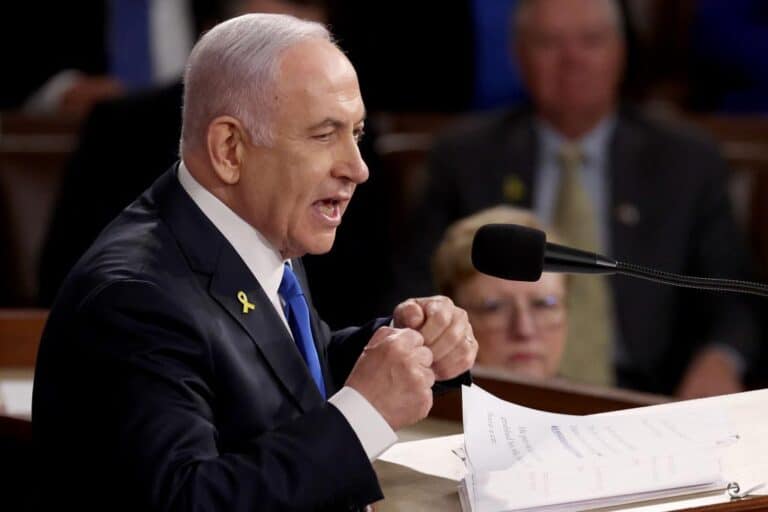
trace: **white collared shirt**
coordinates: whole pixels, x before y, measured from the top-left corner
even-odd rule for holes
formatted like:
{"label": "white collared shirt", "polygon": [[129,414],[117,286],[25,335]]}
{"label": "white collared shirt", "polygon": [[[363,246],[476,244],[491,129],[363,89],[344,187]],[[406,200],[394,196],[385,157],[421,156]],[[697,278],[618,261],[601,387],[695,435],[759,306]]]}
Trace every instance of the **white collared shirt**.
{"label": "white collared shirt", "polygon": [[[196,181],[182,161],[178,169],[178,178],[181,185],[195,203],[233,247],[261,286],[290,333],[290,329],[284,314],[278,291],[286,261],[261,233],[254,228]],[[397,436],[381,415],[359,392],[345,385],[341,390],[328,399],[345,417],[356,434],[370,460],[374,460],[385,450],[397,441]]]}

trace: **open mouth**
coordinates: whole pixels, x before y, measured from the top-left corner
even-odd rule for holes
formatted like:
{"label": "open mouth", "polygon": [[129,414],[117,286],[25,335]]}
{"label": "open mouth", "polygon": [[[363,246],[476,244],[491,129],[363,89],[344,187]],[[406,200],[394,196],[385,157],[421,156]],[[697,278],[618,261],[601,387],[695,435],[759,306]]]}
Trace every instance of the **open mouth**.
{"label": "open mouth", "polygon": [[316,202],[315,205],[321,215],[330,221],[337,222],[341,220],[341,211],[342,201],[337,199],[330,198],[322,200]]}

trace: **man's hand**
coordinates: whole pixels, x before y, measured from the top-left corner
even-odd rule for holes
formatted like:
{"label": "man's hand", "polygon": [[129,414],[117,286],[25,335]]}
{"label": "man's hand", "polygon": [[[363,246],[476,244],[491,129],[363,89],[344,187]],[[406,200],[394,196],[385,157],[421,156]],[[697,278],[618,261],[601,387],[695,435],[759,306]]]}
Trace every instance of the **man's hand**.
{"label": "man's hand", "polygon": [[415,423],[427,415],[432,406],[432,387],[435,381],[435,374],[430,368],[433,361],[432,351],[425,347],[422,335],[412,329],[397,329],[382,327],[376,331],[356,363],[345,384],[362,394],[384,418],[394,431]]}
{"label": "man's hand", "polygon": [[124,88],[118,80],[105,76],[84,76],[80,77],[62,94],[58,108],[60,113],[72,115],[78,117],[85,117],[96,103],[119,96],[124,94]]}
{"label": "man's hand", "polygon": [[676,394],[679,398],[689,399],[740,392],[744,390],[740,377],[733,362],[724,351],[714,348],[704,350],[697,355],[690,364]]}
{"label": "man's hand", "polygon": [[393,317],[396,327],[404,327],[419,331],[424,339],[424,343],[432,352],[434,359],[432,366],[437,381],[447,380],[458,376],[471,368],[474,363],[478,347],[466,312],[454,305],[449,298],[442,296],[410,299],[400,304],[395,308]]}

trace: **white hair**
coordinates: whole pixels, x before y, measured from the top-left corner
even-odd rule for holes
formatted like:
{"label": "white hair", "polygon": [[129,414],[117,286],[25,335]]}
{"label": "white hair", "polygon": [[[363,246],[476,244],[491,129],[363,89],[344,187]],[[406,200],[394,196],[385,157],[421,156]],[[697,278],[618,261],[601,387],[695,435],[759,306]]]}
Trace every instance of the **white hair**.
{"label": "white hair", "polygon": [[247,14],[220,23],[204,35],[194,47],[189,57],[184,78],[184,95],[181,152],[186,148],[205,147],[208,127],[211,121],[219,116],[229,115],[238,119],[244,126],[254,144],[270,145],[273,141],[269,122],[273,106],[272,97],[281,56],[284,51],[301,42],[311,39],[320,39],[333,42],[328,30],[322,24],[301,20],[288,15],[270,14]]}
{"label": "white hair", "polygon": [[[529,14],[531,9],[538,0],[518,0],[518,3],[514,11],[512,19],[513,33],[515,38],[519,40],[527,26]],[[624,26],[621,8],[616,0],[598,0],[603,4],[610,15],[611,21],[619,35],[624,34]]]}

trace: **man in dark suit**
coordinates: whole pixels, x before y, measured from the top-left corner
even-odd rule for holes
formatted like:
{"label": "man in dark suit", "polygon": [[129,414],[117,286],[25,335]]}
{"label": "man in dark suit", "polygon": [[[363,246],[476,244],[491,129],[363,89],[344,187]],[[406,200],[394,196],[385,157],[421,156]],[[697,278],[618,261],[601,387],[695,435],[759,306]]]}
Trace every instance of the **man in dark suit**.
{"label": "man in dark suit", "polygon": [[[596,248],[620,259],[668,271],[718,277],[749,278],[749,259],[733,221],[726,195],[726,166],[713,145],[687,130],[653,122],[631,109],[618,107],[617,92],[624,63],[624,50],[615,3],[610,0],[530,0],[521,2],[517,14],[517,53],[532,99],[533,109],[491,115],[464,125],[437,142],[431,155],[430,180],[418,218],[420,231],[412,246],[423,262],[404,270],[404,283],[424,283],[428,272],[426,259],[449,222],[487,207],[504,202],[532,208],[543,220],[558,227],[558,207],[563,203],[575,204],[573,190],[564,191],[565,175],[558,152],[566,145],[579,146],[583,154],[579,171],[581,209],[569,208],[571,216],[590,207],[592,217],[579,222],[595,224]],[[732,392],[742,389],[741,379],[753,360],[757,349],[756,321],[752,309],[738,298],[686,291],[619,277],[609,281],[608,297],[613,305],[599,321],[609,326],[616,321],[612,335],[613,363],[619,385],[659,393],[674,393],[687,397]],[[593,322],[585,336],[595,333]],[[411,286],[408,293],[425,291]]]}
{"label": "man in dark suit", "polygon": [[69,503],[86,510],[332,510],[355,509],[382,497],[370,462],[395,440],[394,430],[423,418],[430,408],[434,381],[466,381],[477,347],[465,313],[443,297],[411,299],[401,303],[390,317],[332,334],[314,311],[300,258],[303,254],[327,252],[355,187],[369,176],[356,144],[366,117],[354,70],[321,25],[281,15],[245,15],[218,25],[203,37],[192,52],[186,76],[180,162],[159,179],[101,234],[67,279],[53,307],[39,350],[33,404],[33,429],[40,456],[42,500],[49,506]]}

